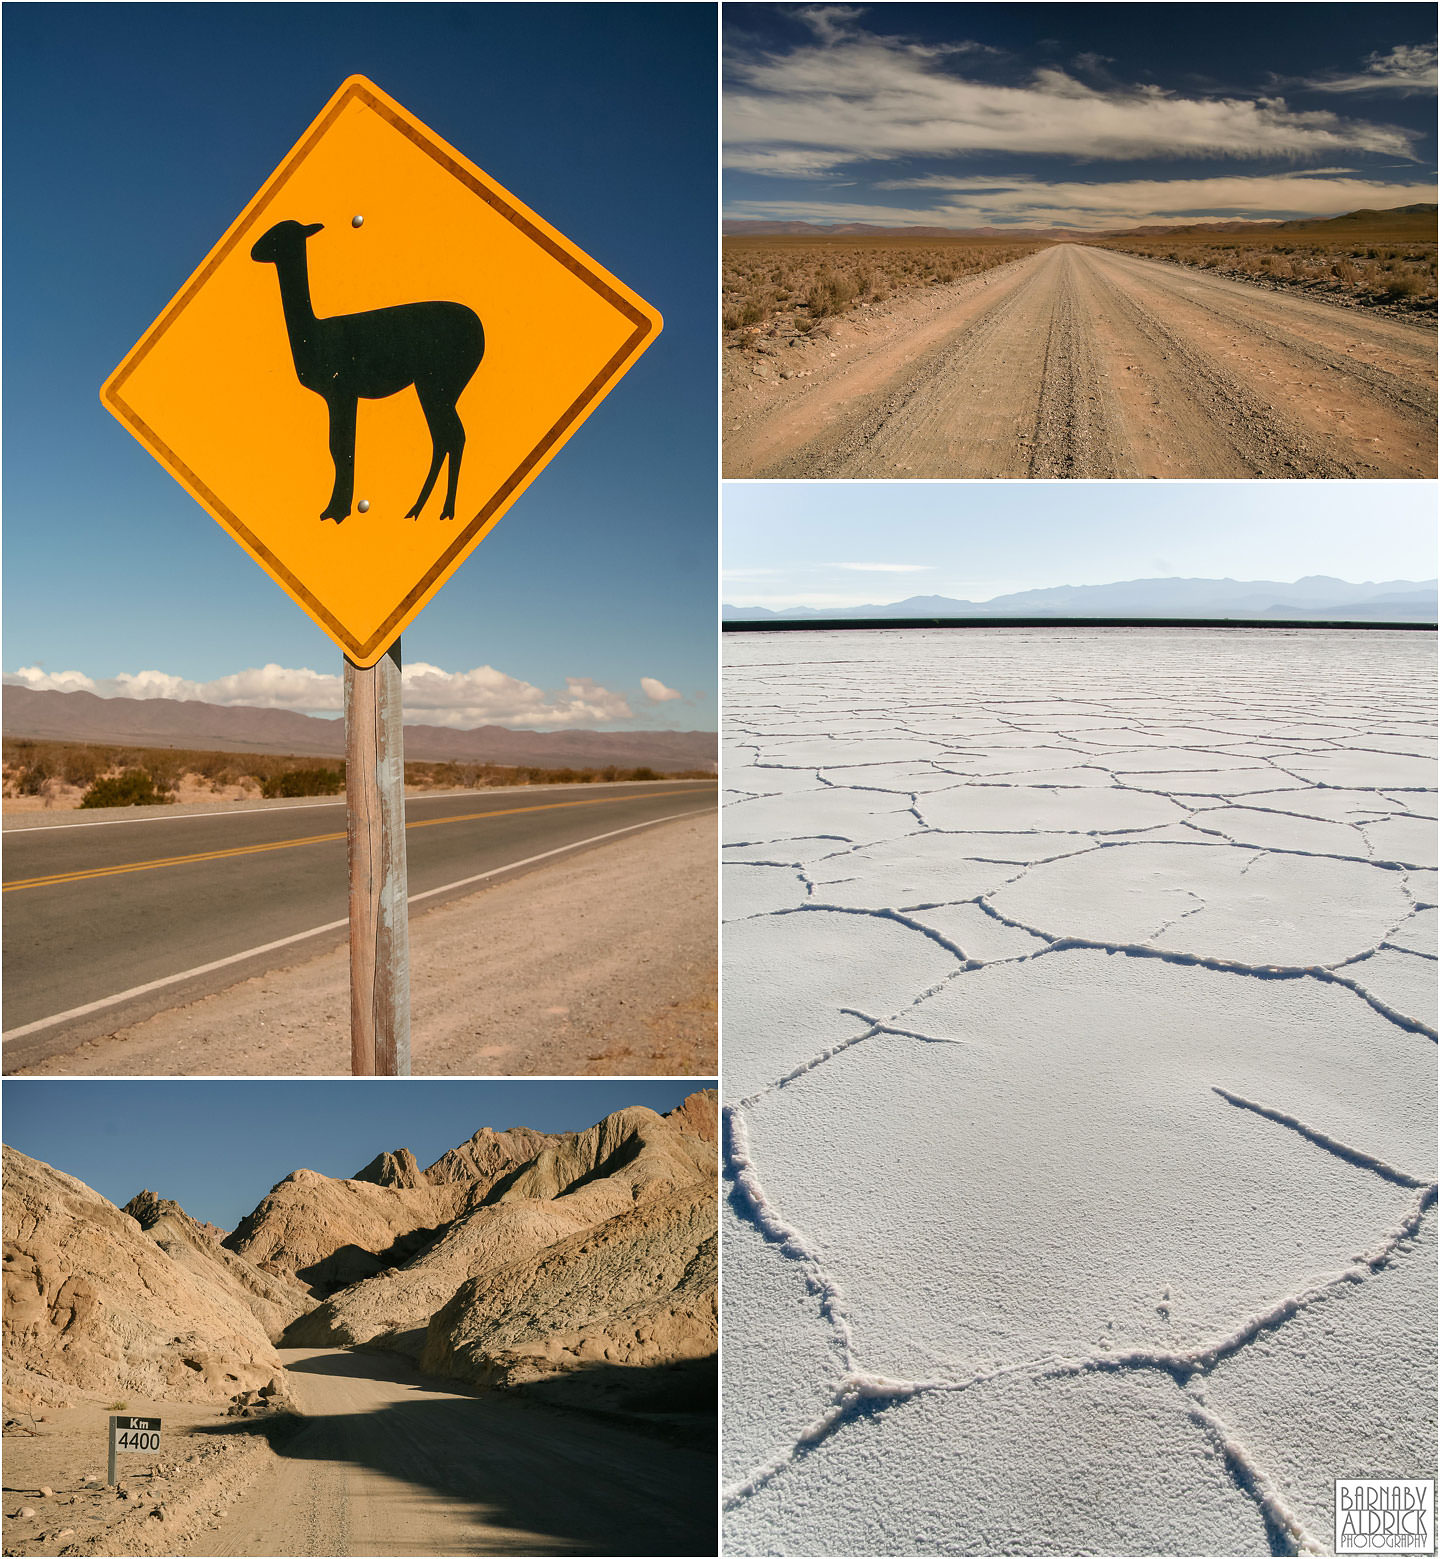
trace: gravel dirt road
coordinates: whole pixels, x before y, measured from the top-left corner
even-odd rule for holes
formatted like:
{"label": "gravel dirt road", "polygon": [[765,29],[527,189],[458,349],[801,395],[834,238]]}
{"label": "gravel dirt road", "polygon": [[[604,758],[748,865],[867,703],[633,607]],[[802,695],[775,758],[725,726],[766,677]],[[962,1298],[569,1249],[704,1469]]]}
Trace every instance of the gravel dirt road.
{"label": "gravel dirt road", "polygon": [[472,1394],[420,1374],[395,1355],[337,1350],[282,1350],[291,1391],[308,1422],[215,1528],[180,1551],[190,1555],[709,1554],[715,1552],[715,1462],[712,1454],[677,1447],[603,1419],[564,1413],[495,1393]]}
{"label": "gravel dirt road", "polygon": [[724,474],[728,477],[861,478],[1424,478],[1436,476],[1435,330],[1128,255],[1063,243],[944,291],[842,322],[833,341],[727,355]]}

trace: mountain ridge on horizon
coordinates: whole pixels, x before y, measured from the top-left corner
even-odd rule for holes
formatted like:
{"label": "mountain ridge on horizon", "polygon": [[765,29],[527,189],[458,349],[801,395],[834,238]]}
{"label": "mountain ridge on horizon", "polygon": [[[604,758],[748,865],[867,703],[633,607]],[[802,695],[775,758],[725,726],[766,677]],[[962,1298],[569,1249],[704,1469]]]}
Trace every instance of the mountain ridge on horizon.
{"label": "mountain ridge on horizon", "polygon": [[[328,757],[345,755],[344,720],[328,719],[258,706],[212,704],[192,699],[105,697],[86,691],[39,690],[6,683],[0,703],[0,727],[5,738],[70,741]],[[647,766],[674,771],[715,765],[718,750],[716,733],[705,731],[524,731],[490,724],[466,729],[407,722],[404,727],[405,756],[414,760],[490,762],[502,765],[558,767],[581,765]]]}
{"label": "mountain ridge on horizon", "polygon": [[888,225],[855,221],[826,223],[805,220],[722,218],[722,236],[845,235],[855,236],[968,237],[1012,237],[1018,240],[1056,239],[1082,240],[1172,233],[1270,231],[1315,231],[1336,225],[1394,218],[1435,223],[1438,208],[1435,204],[1415,203],[1392,208],[1364,208],[1327,217],[1308,217],[1295,219],[1230,217],[1151,225],[1136,225],[1094,230],[1070,228],[1005,226],[951,227],[940,225]]}
{"label": "mountain ridge on horizon", "polygon": [[1397,580],[1357,583],[1323,575],[1309,575],[1293,582],[1167,577],[1078,586],[1064,585],[1010,593],[979,602],[937,595],[910,597],[898,602],[840,607],[721,607],[724,621],[871,618],[877,617],[1054,616],[1274,617],[1301,621],[1321,617],[1348,616],[1366,620],[1429,621],[1437,619],[1436,581]]}

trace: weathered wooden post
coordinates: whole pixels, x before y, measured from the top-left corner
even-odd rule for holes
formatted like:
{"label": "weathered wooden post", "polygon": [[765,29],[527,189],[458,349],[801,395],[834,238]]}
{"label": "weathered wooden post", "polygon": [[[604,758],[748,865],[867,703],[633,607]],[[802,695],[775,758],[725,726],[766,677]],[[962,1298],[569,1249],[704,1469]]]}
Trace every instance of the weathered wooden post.
{"label": "weathered wooden post", "polygon": [[361,668],[346,658],[344,680],[346,735],[346,769],[352,1074],[357,1075],[410,1075],[409,961],[400,641],[373,665]]}

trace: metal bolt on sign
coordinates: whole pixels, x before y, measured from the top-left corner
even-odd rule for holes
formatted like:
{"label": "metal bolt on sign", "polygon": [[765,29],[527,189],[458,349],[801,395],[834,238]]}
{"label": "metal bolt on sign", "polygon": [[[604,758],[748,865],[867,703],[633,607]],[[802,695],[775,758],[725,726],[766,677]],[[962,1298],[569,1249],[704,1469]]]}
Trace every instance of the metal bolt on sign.
{"label": "metal bolt on sign", "polygon": [[661,331],[662,319],[651,306],[364,77],[347,80],[101,389],[102,403],[344,652],[351,929],[352,1071],[396,1076],[409,1070],[409,1038],[400,635]]}

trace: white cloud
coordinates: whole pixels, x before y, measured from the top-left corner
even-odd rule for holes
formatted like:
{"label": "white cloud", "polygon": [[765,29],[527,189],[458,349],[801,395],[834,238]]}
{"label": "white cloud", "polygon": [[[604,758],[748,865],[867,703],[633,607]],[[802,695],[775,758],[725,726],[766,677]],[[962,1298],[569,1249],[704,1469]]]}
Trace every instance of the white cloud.
{"label": "white cloud", "polygon": [[801,589],[783,593],[735,593],[728,605],[739,607],[764,607],[774,610],[782,610],[793,607],[836,608],[849,608],[877,603],[874,593],[867,594],[807,591]]}
{"label": "white cloud", "polygon": [[800,147],[751,147],[729,148],[725,154],[725,165],[731,169],[777,177],[816,178],[826,175],[831,169],[856,162],[855,154],[849,150],[833,151]]}
{"label": "white cloud", "polygon": [[822,43],[830,43],[848,35],[851,30],[849,24],[858,20],[864,13],[864,7],[841,5],[818,5],[804,8],[796,13],[798,19],[808,26]]}
{"label": "white cloud", "polygon": [[19,668],[15,673],[4,676],[3,681],[8,684],[30,687],[39,690],[52,690],[66,692],[82,691],[96,692],[96,683],[87,675],[74,669],[57,673],[47,673],[39,666]]}
{"label": "white cloud", "polygon": [[[268,708],[343,711],[343,677],[337,674],[322,674],[306,668],[286,668],[271,662],[261,668],[253,668],[199,684],[164,677],[158,672],[141,672],[136,688],[126,696],[197,698],[207,702]],[[166,691],[164,682],[176,685],[177,691]],[[128,680],[123,675],[115,680],[123,683]]]}
{"label": "white cloud", "polygon": [[839,563],[831,566],[850,571],[892,573],[922,572],[931,570],[931,565],[911,565],[895,563]]}
{"label": "white cloud", "polygon": [[[964,44],[937,49],[900,39],[861,34],[845,26],[849,8],[827,7],[809,14],[819,42],[782,53],[731,59],[724,113],[727,165],[752,171],[809,178],[847,164],[907,157],[1003,152],[1103,159],[1254,157],[1309,158],[1346,149],[1409,157],[1414,136],[1402,128],[1345,118],[1328,111],[1295,111],[1279,97],[1186,97],[1153,85],[1091,87],[1058,67],[1041,68],[1020,86],[968,80],[954,73],[953,62]],[[1408,59],[1403,65],[1366,67],[1375,80],[1415,68]]]}
{"label": "white cloud", "polygon": [[682,692],[670,688],[657,679],[647,676],[640,679],[641,687],[647,698],[654,702],[664,702],[683,698]]}
{"label": "white cloud", "polygon": [[727,216],[838,222],[860,221],[895,226],[942,226],[960,228],[992,225],[1072,228],[1079,232],[1144,224],[1178,224],[1231,217],[1255,219],[1325,217],[1363,208],[1386,208],[1436,200],[1436,183],[1389,183],[1331,171],[1109,182],[1034,179],[1027,177],[933,175],[888,181],[879,188],[936,191],[934,204],[897,208],[871,202],[770,200],[735,202]]}
{"label": "white cloud", "polygon": [[[626,697],[589,678],[567,677],[564,690],[547,691],[486,666],[453,673],[421,661],[403,667],[402,680],[405,716],[413,721],[463,728],[492,723],[526,728],[596,726],[635,718]],[[4,683],[41,690],[88,691],[104,697],[192,699],[217,704],[294,710],[302,713],[328,715],[343,712],[343,677],[270,664],[202,683],[155,670],[121,674],[109,679],[94,679],[76,670],[51,674],[36,665],[4,675]]]}
{"label": "white cloud", "polygon": [[1387,53],[1376,53],[1368,56],[1362,69],[1355,73],[1313,78],[1300,83],[1312,91],[1338,93],[1394,92],[1405,96],[1434,90],[1437,84],[1437,49],[1433,43],[1416,45],[1397,45]]}
{"label": "white cloud", "polygon": [[623,695],[612,692],[590,678],[567,678],[565,693],[548,692],[487,666],[453,674],[421,661],[403,668],[402,679],[406,715],[426,722],[459,727],[487,723],[560,726],[589,725],[633,718],[633,713]]}

